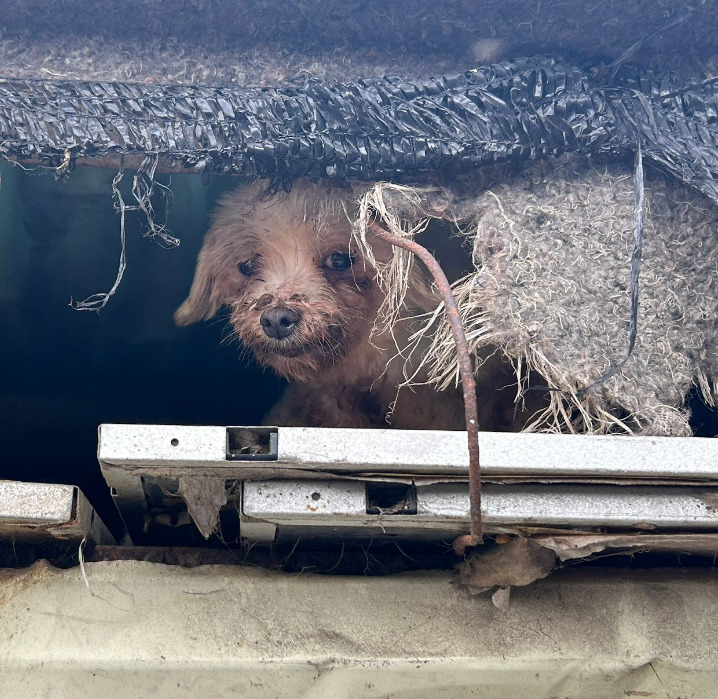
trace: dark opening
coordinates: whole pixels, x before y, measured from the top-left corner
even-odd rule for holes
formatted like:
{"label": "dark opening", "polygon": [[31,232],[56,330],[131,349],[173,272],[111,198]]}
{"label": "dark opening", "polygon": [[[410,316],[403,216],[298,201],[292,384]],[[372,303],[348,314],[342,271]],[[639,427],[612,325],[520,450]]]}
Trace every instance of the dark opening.
{"label": "dark opening", "polygon": [[227,460],[241,461],[256,460],[263,461],[276,460],[278,455],[278,428],[245,428],[231,427],[226,430],[227,440],[226,456]]}
{"label": "dark opening", "polygon": [[[115,534],[121,534],[121,523],[96,461],[97,425],[107,422],[173,424],[260,424],[264,414],[278,399],[285,384],[272,373],[259,370],[237,344],[227,340],[226,317],[177,329],[171,316],[189,291],[197,255],[214,202],[221,192],[238,184],[237,178],[219,178],[204,188],[199,176],[164,177],[174,196],[166,225],[182,242],[178,248],[167,250],[143,236],[143,220],[139,215],[127,213],[127,267],[123,281],[105,309],[99,313],[74,311],[68,303],[111,288],[120,254],[119,218],[112,206],[112,171],[78,168],[67,182],[56,182],[51,174],[28,173],[4,163],[0,165],[0,335],[3,339],[0,355],[0,449],[3,456],[2,479],[77,484]],[[161,198],[155,208],[162,210]]]}
{"label": "dark opening", "polygon": [[371,482],[366,484],[366,513],[376,515],[417,515],[417,497],[415,485],[396,484],[392,483]]}

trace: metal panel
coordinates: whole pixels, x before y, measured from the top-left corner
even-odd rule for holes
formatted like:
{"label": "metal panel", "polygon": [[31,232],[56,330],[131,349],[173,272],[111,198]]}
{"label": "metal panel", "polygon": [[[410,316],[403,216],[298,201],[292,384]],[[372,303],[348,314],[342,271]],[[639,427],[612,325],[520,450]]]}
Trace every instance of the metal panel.
{"label": "metal panel", "polygon": [[[714,439],[684,438],[496,433],[482,432],[479,437],[482,471],[485,476],[518,476],[590,478],[672,478],[718,480],[718,441]],[[279,461],[297,466],[334,471],[385,472],[458,476],[468,474],[468,452],[465,433],[459,432],[301,428],[279,428]]]}
{"label": "metal panel", "polygon": [[242,506],[244,515],[265,519],[307,518],[317,521],[332,519],[356,518],[367,519],[366,512],[365,485],[357,481],[278,481],[244,483]]}

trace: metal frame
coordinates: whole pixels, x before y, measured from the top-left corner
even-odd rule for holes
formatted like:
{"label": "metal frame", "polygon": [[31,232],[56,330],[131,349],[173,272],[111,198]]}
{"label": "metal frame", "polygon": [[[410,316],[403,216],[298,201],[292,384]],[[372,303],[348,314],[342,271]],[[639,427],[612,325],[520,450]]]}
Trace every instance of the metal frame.
{"label": "metal frame", "polygon": [[[225,479],[237,492],[230,504],[238,509],[241,537],[264,542],[295,531],[322,536],[364,536],[449,537],[466,531],[469,522],[468,457],[465,432],[295,428],[272,428],[277,451],[245,462],[227,458],[228,431],[245,428],[132,425],[104,425],[100,427],[98,456],[104,476],[134,541],[140,538],[151,516],[147,483],[170,483],[187,476],[210,476]],[[480,438],[485,494],[482,508],[487,532],[564,530],[586,532],[605,531],[718,533],[718,442],[711,439],[482,433]],[[367,483],[378,489],[409,483],[406,498],[378,509],[368,502]]]}
{"label": "metal frame", "polygon": [[[277,427],[277,458],[230,462],[226,457],[226,435],[228,429],[268,429],[264,428],[231,428],[215,426],[126,425],[106,424],[100,427],[98,457],[105,472],[119,466],[128,473],[141,472],[150,466],[156,472],[169,465],[174,473],[181,473],[183,467],[236,474],[265,472],[272,475],[287,476],[294,474],[401,474],[463,478],[468,477],[468,450],[464,432],[301,428]],[[698,438],[646,437],[496,433],[480,433],[482,477],[562,479],[633,479],[711,481],[718,483],[718,440]]]}

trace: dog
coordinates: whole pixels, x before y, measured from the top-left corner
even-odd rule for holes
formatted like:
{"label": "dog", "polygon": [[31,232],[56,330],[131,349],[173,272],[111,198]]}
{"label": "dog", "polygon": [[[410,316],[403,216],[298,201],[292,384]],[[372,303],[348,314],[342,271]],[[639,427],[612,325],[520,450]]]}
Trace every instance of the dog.
{"label": "dog", "polygon": [[[463,404],[459,390],[438,391],[426,384],[398,389],[411,369],[409,359],[400,352],[415,328],[412,320],[419,314],[434,310],[441,300],[432,292],[423,268],[415,264],[403,313],[390,332],[371,333],[383,298],[375,277],[376,271],[353,241],[352,228],[358,194],[354,189],[325,182],[297,181],[289,192],[270,193],[260,181],[242,186],[222,198],[200,250],[190,294],[174,315],[178,326],[212,318],[224,306],[229,307],[232,333],[251,352],[259,363],[291,381],[282,399],[265,418],[265,424],[290,426],[464,430]],[[376,261],[388,261],[392,246],[377,238],[370,241]],[[489,410],[481,410],[479,424],[493,424]],[[492,402],[482,400],[482,408]]]}

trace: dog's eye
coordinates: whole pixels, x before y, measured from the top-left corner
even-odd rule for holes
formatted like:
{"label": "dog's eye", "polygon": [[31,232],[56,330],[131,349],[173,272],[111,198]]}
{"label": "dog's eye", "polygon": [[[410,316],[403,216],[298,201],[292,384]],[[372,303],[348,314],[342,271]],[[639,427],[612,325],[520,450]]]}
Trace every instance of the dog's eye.
{"label": "dog's eye", "polygon": [[345,270],[351,267],[355,263],[356,256],[348,253],[336,252],[331,252],[326,258],[323,263],[325,268],[336,271]]}
{"label": "dog's eye", "polygon": [[245,276],[249,277],[253,276],[256,272],[258,267],[258,257],[256,254],[254,257],[248,260],[238,263],[238,268],[241,273]]}

